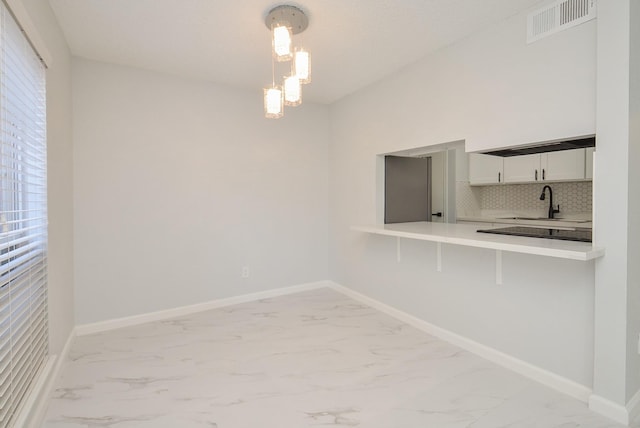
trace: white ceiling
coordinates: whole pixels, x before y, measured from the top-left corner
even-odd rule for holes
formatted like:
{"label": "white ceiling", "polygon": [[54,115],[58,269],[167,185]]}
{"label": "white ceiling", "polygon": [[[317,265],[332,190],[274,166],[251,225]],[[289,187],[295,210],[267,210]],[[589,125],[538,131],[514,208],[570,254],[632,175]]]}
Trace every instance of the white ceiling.
{"label": "white ceiling", "polygon": [[[50,0],[73,54],[82,57],[206,80],[236,87],[250,88],[259,91],[271,82],[270,34],[264,23],[264,17],[273,6],[284,3],[271,0]],[[286,3],[300,7],[309,17],[309,29],[293,38],[295,46],[304,45],[312,54],[312,83],[303,88],[303,99],[321,103],[331,103],[412,63],[429,53],[540,3],[545,0],[307,0]],[[285,75],[285,64],[276,64],[276,74]]]}

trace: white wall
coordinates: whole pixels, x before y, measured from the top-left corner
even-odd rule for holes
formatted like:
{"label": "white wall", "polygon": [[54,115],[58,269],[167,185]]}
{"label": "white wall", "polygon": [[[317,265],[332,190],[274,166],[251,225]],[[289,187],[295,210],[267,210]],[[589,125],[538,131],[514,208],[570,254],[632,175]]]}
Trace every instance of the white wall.
{"label": "white wall", "polygon": [[[284,118],[276,121],[263,119],[261,91],[246,91],[139,70],[74,58],[73,64],[76,321],[81,324],[150,312],[225,297],[327,279],[327,203],[328,107],[305,103],[295,109],[288,109]],[[241,278],[241,267],[250,266],[250,278]]]}
{"label": "white wall", "polygon": [[638,354],[640,323],[640,271],[638,265],[640,258],[640,230],[638,223],[640,216],[640,174],[638,170],[640,159],[639,145],[640,99],[638,37],[640,29],[638,4],[634,1],[622,0],[615,2],[600,2],[598,8],[598,75],[597,144],[594,185],[595,228],[597,243],[606,247],[607,255],[596,263],[596,296],[595,363],[594,394],[623,407],[640,388],[640,358]]}
{"label": "white wall", "polygon": [[458,128],[467,127],[466,141],[468,151],[527,144],[595,133],[596,37],[596,24],[594,20],[526,45],[526,14],[521,14],[478,37],[474,36],[457,46],[449,49],[452,68],[462,69],[463,80],[455,83],[463,87],[459,106],[465,106]]}
{"label": "white wall", "polygon": [[599,4],[598,29],[598,66],[597,147],[594,174],[594,216],[595,242],[606,247],[607,255],[596,263],[596,287],[595,364],[594,393],[623,406],[626,402],[626,395],[627,289],[627,241],[629,174],[628,167],[629,119],[629,42],[628,1]]}
{"label": "white wall", "polygon": [[[526,44],[526,14],[520,14],[490,29],[437,52],[425,59],[359,92],[356,97],[362,105],[367,105],[366,114],[369,119],[365,132],[372,137],[368,144],[375,144],[378,152],[387,152],[466,139],[467,151],[476,151],[595,133],[595,21],[591,21],[529,45]],[[354,102],[347,97],[339,106]],[[349,113],[341,110],[335,117]]]}
{"label": "white wall", "polygon": [[73,181],[71,125],[71,79],[70,54],[63,35],[47,2],[39,0],[24,0],[22,3],[52,58],[46,73],[47,107],[48,181],[49,244],[48,249],[48,301],[50,344],[50,354],[57,354],[61,351],[74,325],[73,270]]}
{"label": "white wall", "polygon": [[[504,254],[504,286],[495,285],[495,253],[489,250],[443,245],[443,273],[436,272],[435,243],[402,240],[402,263],[396,263],[394,239],[349,231],[350,225],[376,223],[376,155],[419,146],[431,145],[468,138],[472,150],[553,138],[571,133],[593,132],[595,103],[595,22],[590,22],[528,46],[524,43],[525,18],[522,14],[471,38],[438,52],[408,68],[333,105],[331,109],[332,138],[330,150],[330,275],[339,283],[447,329],[590,387],[592,383],[594,264],[509,253]],[[582,96],[566,99],[567,94],[578,94]]]}
{"label": "white wall", "polygon": [[626,391],[628,401],[640,388],[640,357],[636,346],[640,340],[640,264],[632,262],[640,260],[640,168],[637,168],[640,164],[640,2],[630,2],[630,67],[629,71],[630,83],[629,95],[630,99],[630,120],[628,174],[629,189],[628,196],[629,210],[628,233],[630,238],[628,248],[628,258],[632,261],[628,266],[628,283],[630,287],[628,299],[628,325],[627,372],[634,375],[630,376]]}

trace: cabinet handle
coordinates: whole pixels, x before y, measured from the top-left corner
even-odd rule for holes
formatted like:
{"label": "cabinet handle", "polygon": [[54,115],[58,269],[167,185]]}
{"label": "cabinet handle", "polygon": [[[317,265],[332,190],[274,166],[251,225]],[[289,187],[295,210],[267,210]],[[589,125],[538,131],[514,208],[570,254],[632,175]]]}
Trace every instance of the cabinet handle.
{"label": "cabinet handle", "polygon": [[501,181],[501,174],[502,173],[498,172],[498,183],[502,182]]}
{"label": "cabinet handle", "polygon": [[545,169],[542,169],[542,180],[545,180]]}
{"label": "cabinet handle", "polygon": [[535,181],[538,181],[538,171],[536,168],[535,173]]}

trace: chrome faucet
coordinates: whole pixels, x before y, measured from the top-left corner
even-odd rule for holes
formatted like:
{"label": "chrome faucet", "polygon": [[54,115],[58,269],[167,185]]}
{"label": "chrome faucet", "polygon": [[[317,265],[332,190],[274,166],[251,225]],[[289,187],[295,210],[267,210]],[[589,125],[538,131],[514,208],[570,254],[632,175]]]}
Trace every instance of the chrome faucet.
{"label": "chrome faucet", "polygon": [[545,200],[545,190],[548,189],[549,191],[549,202],[548,217],[549,219],[553,219],[555,214],[560,212],[559,204],[557,209],[554,209],[553,202],[553,195],[551,187],[549,185],[545,185],[543,188],[542,192],[539,199],[543,201]]}

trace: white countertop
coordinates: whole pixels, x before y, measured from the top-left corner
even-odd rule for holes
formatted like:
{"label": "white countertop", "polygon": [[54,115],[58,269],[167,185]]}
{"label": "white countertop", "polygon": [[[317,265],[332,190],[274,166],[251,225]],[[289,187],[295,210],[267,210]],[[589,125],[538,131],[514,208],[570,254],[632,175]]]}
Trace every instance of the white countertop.
{"label": "white countertop", "polygon": [[352,226],[351,230],[395,237],[431,241],[443,243],[538,255],[584,261],[595,259],[604,255],[604,248],[594,246],[590,243],[537,238],[478,233],[479,225],[423,222],[384,224],[374,225]]}

